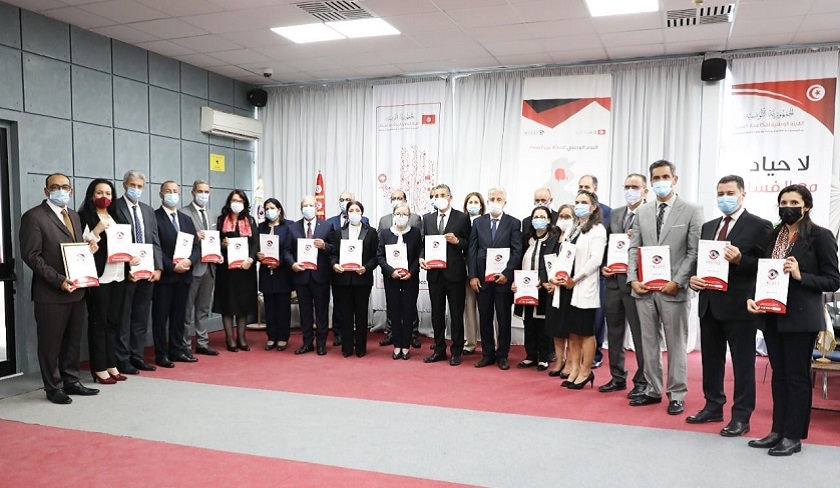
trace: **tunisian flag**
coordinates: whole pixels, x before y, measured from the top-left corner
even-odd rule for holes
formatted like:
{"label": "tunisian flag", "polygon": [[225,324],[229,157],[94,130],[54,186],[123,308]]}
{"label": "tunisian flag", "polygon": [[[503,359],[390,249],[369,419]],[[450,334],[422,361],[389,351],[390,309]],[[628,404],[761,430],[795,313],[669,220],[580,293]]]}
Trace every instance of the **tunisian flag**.
{"label": "tunisian flag", "polygon": [[316,208],[316,217],[321,219],[325,219],[325,192],[323,178],[322,173],[319,171],[317,176],[315,188]]}

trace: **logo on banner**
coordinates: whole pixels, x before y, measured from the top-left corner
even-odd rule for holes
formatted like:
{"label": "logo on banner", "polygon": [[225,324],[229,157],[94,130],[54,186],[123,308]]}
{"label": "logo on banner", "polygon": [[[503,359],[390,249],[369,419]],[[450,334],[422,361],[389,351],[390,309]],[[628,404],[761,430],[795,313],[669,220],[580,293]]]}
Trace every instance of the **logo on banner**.
{"label": "logo on banner", "polygon": [[435,124],[436,122],[436,115],[434,114],[423,114],[421,119],[423,125]]}
{"label": "logo on banner", "polygon": [[[608,110],[610,109],[610,97],[592,97],[590,98],[562,99],[545,99],[523,100],[522,115],[526,118],[545,126],[553,128],[558,126],[590,105],[595,103],[600,105]],[[606,129],[597,129],[598,135],[606,135]]]}

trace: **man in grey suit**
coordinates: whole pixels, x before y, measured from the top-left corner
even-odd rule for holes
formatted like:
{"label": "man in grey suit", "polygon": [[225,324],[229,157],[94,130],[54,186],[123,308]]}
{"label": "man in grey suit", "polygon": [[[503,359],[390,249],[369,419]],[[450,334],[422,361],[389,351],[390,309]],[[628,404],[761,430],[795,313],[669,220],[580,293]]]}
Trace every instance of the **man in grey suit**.
{"label": "man in grey suit", "polygon": [[[640,406],[661,403],[663,394],[662,361],[660,350],[661,330],[663,330],[668,353],[667,394],[669,399],[668,414],[677,415],[684,411],[684,399],[687,393],[686,345],[688,330],[688,314],[690,303],[689,281],[696,268],[698,242],[703,221],[702,208],[677,196],[673,188],[678,182],[675,164],[660,159],[650,165],[649,174],[656,200],[641,206],[633,226],[629,249],[629,263],[627,280],[635,297],[640,320],[645,373],[648,384],[645,394],[631,400],[630,406]],[[638,249],[645,246],[669,246],[669,252],[671,269],[670,280],[660,290],[654,291],[639,280],[639,270]]]}
{"label": "man in grey suit", "polygon": [[124,174],[123,183],[125,196],[114,201],[115,209],[114,219],[118,223],[131,225],[133,242],[152,244],[155,266],[154,274],[146,280],[135,280],[129,272],[129,279],[125,287],[125,298],[123,318],[117,336],[116,353],[119,370],[124,373],[137,374],[139,370],[154,371],[156,367],[147,363],[144,357],[154,283],[160,279],[162,268],[162,256],[155,212],[150,206],[139,201],[146,183],[146,177],[140,171],[130,170]]}
{"label": "man in grey suit", "polygon": [[[186,304],[185,325],[185,343],[191,345],[190,337],[194,334],[196,338],[196,354],[215,356],[220,353],[210,347],[207,328],[207,323],[210,312],[211,302],[215,281],[215,263],[203,263],[200,259],[192,265],[193,280],[191,284]],[[183,213],[191,217],[197,231],[197,239],[204,239],[204,230],[215,230],[217,215],[207,207],[210,195],[210,186],[205,180],[197,180],[193,183],[192,192],[192,202],[182,208]]]}

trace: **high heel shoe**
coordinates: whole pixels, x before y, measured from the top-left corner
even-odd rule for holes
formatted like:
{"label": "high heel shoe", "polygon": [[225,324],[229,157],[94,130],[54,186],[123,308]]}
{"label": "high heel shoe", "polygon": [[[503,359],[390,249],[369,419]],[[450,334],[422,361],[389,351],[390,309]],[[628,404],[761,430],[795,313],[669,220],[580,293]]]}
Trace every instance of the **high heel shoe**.
{"label": "high heel shoe", "polygon": [[570,377],[570,373],[563,372],[562,370],[561,370],[558,375],[560,378],[567,379]]}
{"label": "high heel shoe", "polygon": [[245,344],[239,344],[238,347],[239,350],[244,351],[250,351],[250,349],[249,345]]}
{"label": "high heel shoe", "polygon": [[99,377],[99,376],[92,372],[91,374],[93,379],[94,384],[95,383],[99,383],[105,385],[116,384],[117,380],[109,376],[109,377],[104,379]]}
{"label": "high heel shoe", "polygon": [[594,372],[590,372],[587,378],[581,383],[571,383],[568,387],[568,389],[579,390],[583,389],[587,383],[590,383],[590,388],[594,387],[594,383],[595,377]]}
{"label": "high heel shoe", "polygon": [[109,376],[116,381],[124,381],[128,378],[120,373],[116,374],[118,375],[111,374],[109,371]]}
{"label": "high heel shoe", "polygon": [[403,355],[401,351],[397,351],[392,354],[392,359],[394,360],[398,360],[403,358]]}
{"label": "high heel shoe", "polygon": [[572,386],[573,382],[568,380],[566,380],[562,382],[560,386],[563,387],[568,388],[571,384]]}
{"label": "high heel shoe", "polygon": [[551,377],[558,377],[562,374],[562,370],[549,370],[548,375]]}
{"label": "high heel shoe", "polygon": [[238,348],[236,345],[232,345],[226,344],[226,347],[227,351],[232,352],[238,352]]}

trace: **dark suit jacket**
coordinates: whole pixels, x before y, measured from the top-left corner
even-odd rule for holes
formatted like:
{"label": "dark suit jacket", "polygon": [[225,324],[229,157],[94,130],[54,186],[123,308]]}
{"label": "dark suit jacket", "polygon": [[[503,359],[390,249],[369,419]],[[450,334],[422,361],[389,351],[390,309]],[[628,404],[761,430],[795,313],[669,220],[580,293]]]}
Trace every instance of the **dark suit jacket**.
{"label": "dark suit jacket", "polygon": [[[272,270],[265,266],[260,265],[259,270],[259,290],[265,294],[272,293],[290,293],[293,289],[292,284],[293,272],[291,268],[295,261],[291,250],[293,244],[297,246],[292,237],[291,227],[294,222],[284,221],[273,228],[273,233],[279,237],[280,255],[280,266]],[[263,223],[259,224],[259,234],[272,234],[272,229],[265,220]]]}
{"label": "dark suit jacket", "polygon": [[477,278],[484,284],[487,248],[510,248],[510,258],[503,272],[507,279],[507,284],[498,287],[497,291],[510,291],[510,286],[513,281],[513,271],[520,267],[522,256],[522,241],[521,224],[519,220],[503,212],[498,224],[495,239],[491,239],[491,217],[489,213],[475,219],[473,223],[470,239],[468,258],[469,278]]}
{"label": "dark suit jacket", "polygon": [[[362,244],[362,264],[366,271],[362,276],[353,271],[346,271],[342,273],[337,273],[333,272],[333,285],[340,286],[373,286],[373,272],[378,265],[377,256],[377,251],[379,240],[376,230],[367,224],[361,223],[362,228],[359,234],[359,240]],[[334,250],[330,259],[331,268],[340,261],[340,241],[349,239],[349,227],[347,226],[335,231],[333,235]]]}
{"label": "dark suit jacket", "polygon": [[[139,202],[140,210],[142,214],[143,225],[144,243],[152,244],[153,248],[155,267],[156,270],[163,270],[162,256],[155,212],[149,205]],[[132,237],[134,240],[133,227],[133,221],[126,197],[124,196],[115,200],[112,204],[115,208],[112,214],[116,222],[120,224],[127,224],[132,225]]]}
{"label": "dark suit jacket", "polygon": [[[329,284],[333,273],[330,264],[330,257],[333,251],[334,246],[333,241],[333,234],[334,230],[329,222],[316,218],[314,220],[315,226],[313,229],[313,239],[322,239],[325,243],[325,248],[318,251],[318,255],[317,270],[309,270],[293,273],[293,282],[296,284],[307,284],[311,278],[315,283],[325,284]],[[305,219],[301,219],[291,224],[291,231],[293,240],[291,244],[291,252],[296,263],[298,261],[297,252],[297,239],[302,238],[306,238]]]}
{"label": "dark suit jacket", "polygon": [[71,303],[84,299],[85,289],[78,289],[71,293],[62,290],[61,286],[66,278],[63,258],[60,243],[82,242],[83,226],[78,214],[73,210],[68,208],[68,212],[76,237],[75,241],[64,223],[53,211],[45,199],[41,205],[34,207],[22,215],[20,227],[20,241],[22,260],[33,270],[31,293],[33,301],[37,303]]}
{"label": "dark suit jacket", "polygon": [[[755,317],[747,311],[745,304],[747,299],[754,297],[758,259],[761,255],[761,248],[772,228],[772,223],[744,210],[727,236],[732,245],[738,247],[742,255],[739,265],[729,264],[729,279],[727,291],[703,290],[699,292],[698,312],[700,318],[709,313],[718,320],[749,320]],[[715,240],[722,217],[703,223],[700,240]],[[706,257],[698,256],[698,261]]]}
{"label": "dark suit jacket", "polygon": [[[172,261],[178,234],[164,209],[160,206],[155,212],[162,256],[162,270],[160,282],[165,283],[191,283],[193,275],[192,270],[182,273],[176,273],[174,269],[175,265]],[[191,252],[189,258],[191,266],[200,261],[200,242],[196,234],[196,229],[190,216],[178,210],[176,213],[180,231],[194,236]]]}
{"label": "dark suit jacket", "polygon": [[[840,286],[840,271],[838,271],[838,247],[834,235],[827,229],[814,226],[808,235],[799,235],[788,255],[795,257],[798,262],[802,278],[800,282],[790,278],[786,314],[777,316],[777,324],[779,332],[818,332],[825,329],[825,322],[823,314],[824,303],[822,293],[836,291]],[[775,242],[775,233],[770,233],[764,240],[760,256],[770,258]]]}
{"label": "dark suit jacket", "polygon": [[[443,280],[451,282],[465,281],[467,276],[466,261],[466,256],[469,246],[471,227],[471,221],[467,215],[452,208],[443,233],[453,233],[459,240],[458,244],[446,244],[447,258],[447,268],[441,269],[429,269],[426,274],[428,283],[436,283]],[[438,231],[439,214],[434,212],[424,215],[423,220],[423,236],[440,235]],[[425,245],[421,249],[421,257],[425,257]]]}
{"label": "dark suit jacket", "polygon": [[[419,281],[419,259],[422,246],[422,242],[420,230],[415,227],[409,227],[407,232],[403,236],[403,241],[406,246],[409,270],[411,277],[408,281]],[[379,234],[379,243],[377,251],[377,259],[385,280],[395,280],[391,276],[395,269],[387,263],[386,252],[386,245],[397,244],[398,237],[389,230],[385,229]]]}
{"label": "dark suit jacket", "polygon": [[[326,220],[327,223],[332,227],[333,231],[338,230],[342,228],[342,214],[338,214]],[[369,220],[366,216],[362,216],[362,223],[369,225]]]}

